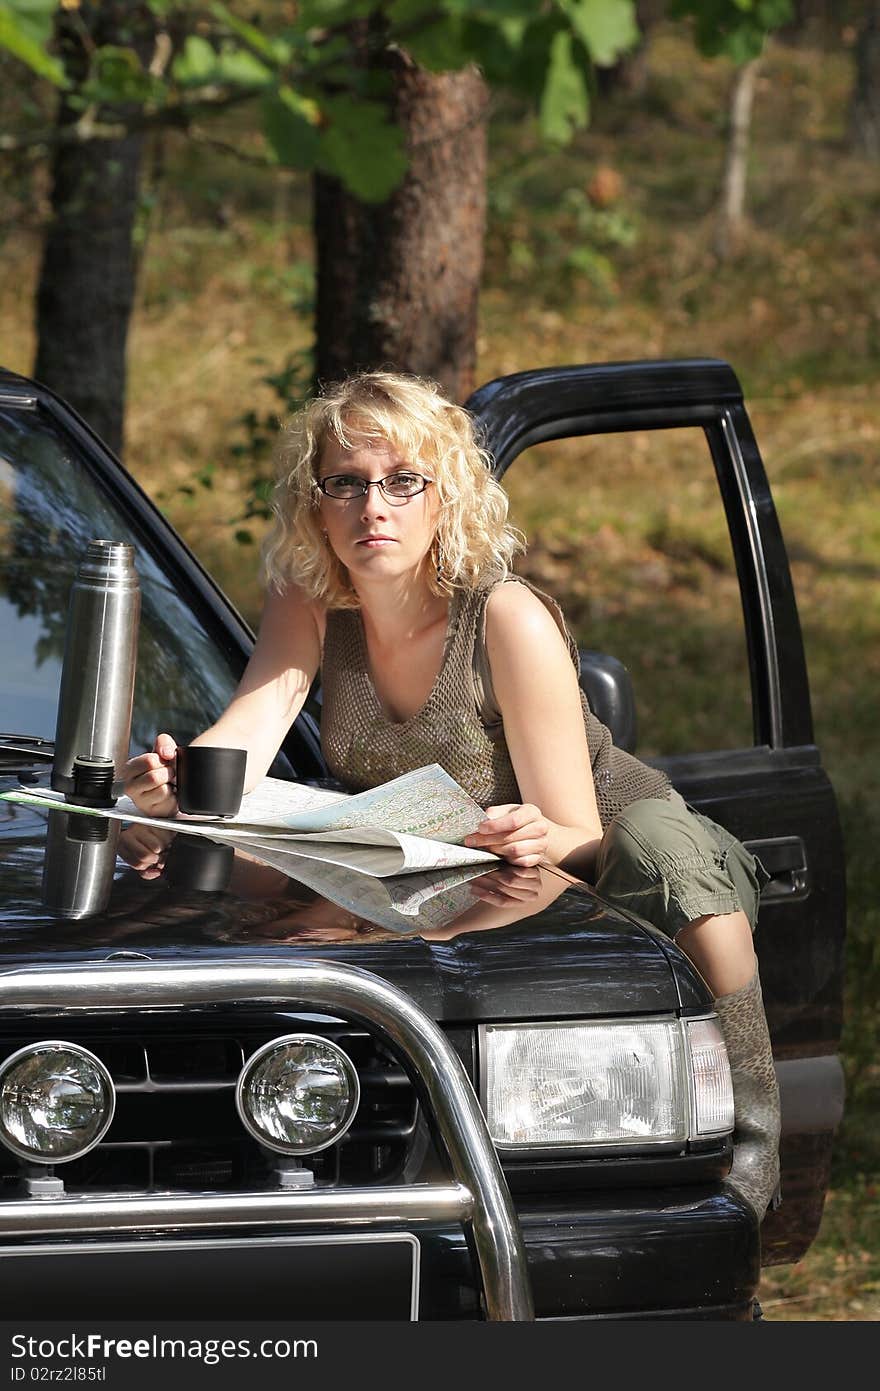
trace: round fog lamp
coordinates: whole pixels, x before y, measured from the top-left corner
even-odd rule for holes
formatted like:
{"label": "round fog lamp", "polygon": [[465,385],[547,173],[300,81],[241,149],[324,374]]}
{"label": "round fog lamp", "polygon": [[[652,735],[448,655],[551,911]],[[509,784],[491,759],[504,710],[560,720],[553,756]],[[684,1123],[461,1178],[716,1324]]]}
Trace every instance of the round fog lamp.
{"label": "round fog lamp", "polygon": [[240,1074],[236,1090],[236,1105],[243,1124],[255,1138],[270,1149],[289,1155],[302,1155],[314,1153],[338,1141],[352,1123],[359,1101],[359,1083],[357,1073],[348,1055],[333,1042],[319,1036],[304,1034],[283,1036],[263,1046],[252,1055]]}
{"label": "round fog lamp", "polygon": [[111,1077],[105,1065],[91,1051],[74,1044],[52,1040],[26,1046],[9,1056],[0,1066],[0,1142],[19,1157],[36,1163],[53,1164],[77,1159],[98,1143],[110,1125],[115,1107],[115,1094]]}

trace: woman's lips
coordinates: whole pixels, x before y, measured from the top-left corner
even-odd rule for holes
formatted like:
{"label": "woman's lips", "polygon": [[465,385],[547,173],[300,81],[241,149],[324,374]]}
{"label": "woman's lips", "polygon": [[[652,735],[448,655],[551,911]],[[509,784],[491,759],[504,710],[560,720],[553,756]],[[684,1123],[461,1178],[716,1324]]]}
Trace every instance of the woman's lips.
{"label": "woman's lips", "polygon": [[361,539],[355,544],[369,548],[379,547],[394,543],[393,538],[382,536],[369,536]]}

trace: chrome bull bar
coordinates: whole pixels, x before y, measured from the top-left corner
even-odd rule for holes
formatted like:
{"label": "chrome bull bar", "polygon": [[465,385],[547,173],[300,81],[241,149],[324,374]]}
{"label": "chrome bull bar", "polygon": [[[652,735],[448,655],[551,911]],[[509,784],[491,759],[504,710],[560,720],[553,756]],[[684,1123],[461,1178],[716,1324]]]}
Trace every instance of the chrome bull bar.
{"label": "chrome bull bar", "polygon": [[64,1197],[0,1202],[0,1236],[144,1232],[165,1226],[180,1230],[225,1225],[241,1227],[264,1223],[298,1226],[316,1222],[339,1228],[363,1230],[379,1223],[454,1220],[471,1227],[489,1320],[533,1320],[534,1314],[524,1244],[509,1190],[474,1092],[460,1059],[438,1026],[402,991],[362,968],[315,959],[291,964],[269,959],[236,964],[182,965],[135,962],[16,970],[0,975],[0,1011],[60,1013],[66,1019],[97,1010],[181,1009],[219,1003],[254,1002],[337,1011],[371,1025],[409,1059],[448,1152],[454,1183],[442,1185],[240,1194],[88,1198]]}

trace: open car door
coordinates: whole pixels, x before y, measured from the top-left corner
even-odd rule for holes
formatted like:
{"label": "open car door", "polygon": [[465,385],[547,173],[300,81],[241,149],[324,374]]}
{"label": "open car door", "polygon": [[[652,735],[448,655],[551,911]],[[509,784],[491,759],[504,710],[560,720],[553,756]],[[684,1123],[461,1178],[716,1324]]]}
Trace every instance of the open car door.
{"label": "open car door", "polygon": [[[704,667],[713,661],[711,643],[695,656],[692,709],[687,694],[678,703],[678,738],[674,749],[636,749],[645,761],[663,767],[689,804],[725,825],[758,855],[772,877],[763,894],[755,942],[782,1097],[782,1204],[765,1218],[762,1235],[765,1265],[798,1259],[817,1232],[829,1176],[832,1136],[842,1113],[844,1079],[837,1053],[841,1031],[845,895],[844,857],[835,796],[814,741],[805,656],[786,550],[764,467],[734,371],[720,360],[687,360],[572,366],[524,372],[494,380],[478,390],[466,404],[482,423],[499,480],[519,457],[550,441],[562,442],[569,463],[564,494],[547,467],[540,475],[546,506],[572,512],[572,466],[585,491],[611,487],[629,449],[642,455],[657,432],[674,432],[691,447],[677,488],[686,512],[689,493],[715,472],[719,518],[723,510],[732,549],[730,583],[742,651],[743,711],[750,707],[752,728],[726,728],[706,748]],[[662,651],[669,628],[670,596],[647,566],[635,651],[625,652],[597,640],[588,619],[575,635],[587,649],[604,648],[630,670],[651,650],[630,693],[625,671],[616,690],[615,664],[591,655],[601,716],[628,711],[632,694],[637,720],[671,665],[680,666],[677,651]],[[592,538],[586,533],[581,556],[569,556],[569,564],[586,563]],[[723,651],[717,659],[719,682],[729,677]],[[623,523],[624,550],[617,563],[630,564]],[[589,671],[581,678],[589,694],[593,688]],[[704,603],[701,623],[714,621]]]}

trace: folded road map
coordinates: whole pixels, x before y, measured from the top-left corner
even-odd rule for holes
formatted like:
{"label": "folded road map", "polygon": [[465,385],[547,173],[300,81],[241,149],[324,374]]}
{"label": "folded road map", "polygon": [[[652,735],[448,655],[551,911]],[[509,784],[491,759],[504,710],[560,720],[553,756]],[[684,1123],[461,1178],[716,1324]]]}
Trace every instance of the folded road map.
{"label": "folded road map", "polygon": [[86,807],[67,801],[62,793],[31,787],[0,793],[0,799],[142,824],[232,841],[260,857],[260,850],[287,850],[299,856],[382,877],[440,869],[498,863],[497,855],[466,847],[460,842],[484,820],[484,811],[438,763],[411,771],[378,787],[353,795],[267,777],[243,799],[238,815],[232,818],[207,818],[178,815],[172,818],[147,817],[124,795],[109,808]]}

